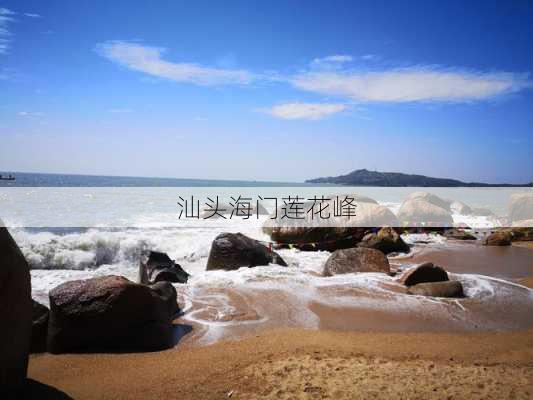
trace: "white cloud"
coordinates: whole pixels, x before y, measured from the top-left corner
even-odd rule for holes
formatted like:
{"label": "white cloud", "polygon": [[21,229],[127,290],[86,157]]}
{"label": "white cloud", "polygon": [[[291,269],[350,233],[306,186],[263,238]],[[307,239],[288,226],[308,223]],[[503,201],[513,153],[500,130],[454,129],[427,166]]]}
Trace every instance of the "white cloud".
{"label": "white cloud", "polygon": [[304,103],[296,102],[294,103],[287,103],[276,105],[267,109],[260,109],[260,111],[275,117],[278,118],[290,120],[302,119],[311,120],[318,120],[342,111],[348,107],[344,104],[326,103]]}
{"label": "white cloud", "polygon": [[232,69],[213,68],[191,63],[179,62],[170,62],[162,59],[162,55],[165,51],[165,48],[145,46],[137,43],[118,41],[111,41],[97,45],[96,50],[102,56],[125,67],[148,74],[152,76],[163,78],[179,82],[184,82],[207,86],[230,84],[249,84],[253,78],[252,74],[244,70]]}
{"label": "white cloud", "polygon": [[0,7],[0,54],[6,54],[9,48],[11,40],[8,38],[12,35],[8,28],[9,24],[14,21],[13,17],[12,17],[15,13],[8,9]]}
{"label": "white cloud", "polygon": [[309,72],[298,75],[290,80],[296,88],[317,93],[340,96],[363,102],[393,102],[391,103],[430,101],[462,102],[488,99],[499,95],[518,91],[525,88],[532,87],[525,74],[497,73],[458,72],[418,67],[408,69],[373,72]]}
{"label": "white cloud", "polygon": [[23,117],[40,117],[44,116],[44,113],[40,112],[33,112],[25,111],[21,111],[16,114]]}
{"label": "white cloud", "polygon": [[123,108],[116,108],[108,110],[110,111],[108,112],[112,113],[131,113],[132,111],[131,109]]}
{"label": "white cloud", "polygon": [[32,18],[41,18],[43,17],[39,14],[33,13],[25,13],[22,15]]}
{"label": "white cloud", "polygon": [[316,58],[311,61],[311,67],[315,69],[326,69],[328,70],[341,68],[343,64],[353,61],[353,57],[346,55],[332,55],[321,58]]}

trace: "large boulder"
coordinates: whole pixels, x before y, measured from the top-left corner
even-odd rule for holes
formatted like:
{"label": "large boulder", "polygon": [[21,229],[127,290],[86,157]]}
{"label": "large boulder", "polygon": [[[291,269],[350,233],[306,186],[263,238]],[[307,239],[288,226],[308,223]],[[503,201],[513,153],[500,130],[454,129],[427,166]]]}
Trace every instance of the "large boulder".
{"label": "large boulder", "polygon": [[32,313],[32,327],[31,338],[30,353],[41,353],[46,351],[47,334],[48,330],[49,312],[49,308],[33,300]]}
{"label": "large boulder", "polygon": [[407,199],[401,206],[398,212],[398,218],[403,226],[423,226],[442,227],[453,226],[453,219],[449,211],[441,207],[431,203],[421,198]]}
{"label": "large boulder", "polygon": [[[262,231],[270,235],[271,239],[281,245],[292,245],[302,250],[324,250],[331,251],[344,248],[354,247],[372,227],[398,226],[398,221],[395,215],[386,207],[378,204],[372,199],[356,195],[335,195],[318,205],[311,201],[304,203],[302,207],[304,211],[301,219],[286,218],[287,213],[283,207],[279,207],[275,214],[265,221]],[[353,214],[338,216],[338,203],[347,196],[354,200],[355,208]],[[317,212],[321,207],[324,211],[322,218]]]}
{"label": "large boulder", "polygon": [[244,267],[266,266],[272,263],[284,266],[288,264],[275,252],[258,241],[250,238],[240,233],[222,233],[216,237],[212,244],[207,264],[207,270],[214,270],[218,269],[229,270],[235,270]]}
{"label": "large boulder", "polygon": [[14,393],[20,390],[26,379],[32,324],[32,305],[29,266],[17,245],[0,219],[0,399],[9,393]]}
{"label": "large boulder", "polygon": [[393,228],[385,227],[380,229],[377,233],[370,233],[364,236],[362,240],[358,245],[360,247],[366,247],[376,249],[386,254],[397,252],[409,252],[410,248],[403,240],[399,234]]}
{"label": "large boulder", "polygon": [[502,230],[494,232],[489,235],[483,240],[483,244],[489,246],[510,246],[513,238],[513,234],[510,231]]}
{"label": "large boulder", "polygon": [[450,212],[451,201],[446,200],[439,197],[431,193],[427,192],[420,191],[418,192],[414,192],[409,195],[404,201],[417,200],[421,199],[436,206],[444,209]]}
{"label": "large boulder", "polygon": [[508,207],[509,213],[509,218],[512,222],[517,221],[533,219],[533,191],[528,193],[519,193],[511,195],[510,202]]}
{"label": "large boulder", "polygon": [[106,276],[83,280],[69,281],[58,286],[50,291],[50,315],[47,346],[50,352],[59,353],[76,351],[127,350],[162,350],[173,346],[173,318],[178,311],[175,288],[169,282],[160,282],[152,287],[135,283],[121,276]]}
{"label": "large boulder", "polygon": [[442,282],[432,282],[420,283],[409,287],[407,291],[409,294],[426,296],[437,297],[464,297],[463,286],[459,281],[444,281]]}
{"label": "large boulder", "polygon": [[341,249],[334,252],[330,256],[326,262],[323,273],[324,276],[331,276],[341,274],[365,272],[380,272],[390,274],[390,266],[387,258],[384,253],[378,250],[370,248],[357,248]]}
{"label": "large boulder", "polygon": [[449,280],[447,272],[443,268],[436,266],[430,262],[426,262],[413,267],[404,272],[400,277],[399,281],[406,286],[412,286],[416,285],[420,283],[433,282],[441,282]]}
{"label": "large boulder", "polygon": [[190,275],[178,264],[171,260],[166,253],[164,253],[153,251],[146,251],[141,254],[141,259],[139,269],[139,282],[145,284],[151,284],[156,282],[165,281],[176,283],[186,283]]}

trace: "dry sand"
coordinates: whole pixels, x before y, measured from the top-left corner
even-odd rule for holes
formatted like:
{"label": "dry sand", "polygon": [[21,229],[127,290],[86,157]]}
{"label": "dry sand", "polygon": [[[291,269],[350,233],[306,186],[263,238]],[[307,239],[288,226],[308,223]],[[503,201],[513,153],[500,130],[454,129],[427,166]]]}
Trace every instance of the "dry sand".
{"label": "dry sand", "polygon": [[236,399],[273,398],[288,399],[340,398],[473,399],[533,398],[533,331],[509,333],[366,333],[296,330],[269,331],[240,341],[225,341],[206,347],[178,348],[163,352],[138,354],[74,354],[55,356],[47,354],[32,356],[28,373],[32,379],[54,387],[75,399],[217,399],[230,397]]}

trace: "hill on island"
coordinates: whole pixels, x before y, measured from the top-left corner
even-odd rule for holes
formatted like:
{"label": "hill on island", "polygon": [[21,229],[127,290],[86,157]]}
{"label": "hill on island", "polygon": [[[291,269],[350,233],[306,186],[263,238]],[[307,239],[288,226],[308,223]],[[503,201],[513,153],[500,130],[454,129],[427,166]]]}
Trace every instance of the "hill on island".
{"label": "hill on island", "polygon": [[347,174],[334,177],[325,177],[306,180],[305,183],[319,183],[334,184],[356,186],[370,186],[393,187],[503,187],[523,187],[525,186],[532,187],[533,183],[523,184],[496,184],[473,182],[464,182],[453,179],[428,177],[423,175],[408,174],[393,172],[386,172],[370,171],[366,169],[359,169]]}

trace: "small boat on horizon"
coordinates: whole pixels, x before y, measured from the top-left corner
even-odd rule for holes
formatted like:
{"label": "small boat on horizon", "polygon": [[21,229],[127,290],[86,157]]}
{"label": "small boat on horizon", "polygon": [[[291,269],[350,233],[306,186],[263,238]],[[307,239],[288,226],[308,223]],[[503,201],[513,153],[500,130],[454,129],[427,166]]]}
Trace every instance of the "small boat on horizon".
{"label": "small boat on horizon", "polygon": [[6,176],[5,176],[1,174],[0,175],[0,180],[13,181],[17,180],[16,179],[14,175],[10,174]]}

